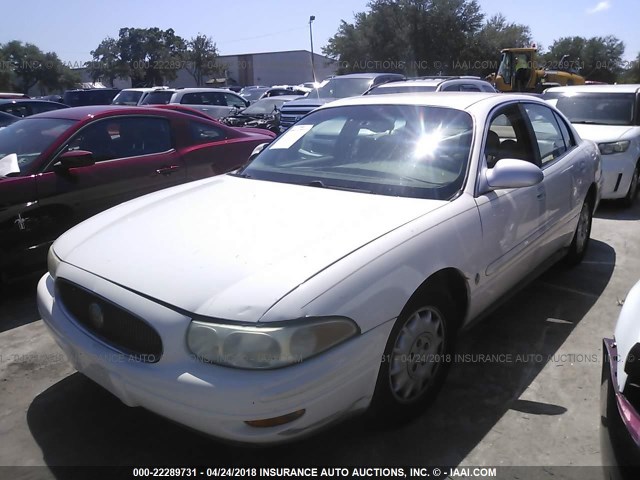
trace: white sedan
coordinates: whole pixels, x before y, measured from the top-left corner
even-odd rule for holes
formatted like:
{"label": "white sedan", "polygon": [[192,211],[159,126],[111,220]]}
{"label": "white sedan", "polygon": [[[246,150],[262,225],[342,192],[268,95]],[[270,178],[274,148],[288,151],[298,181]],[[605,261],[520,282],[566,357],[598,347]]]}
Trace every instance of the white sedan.
{"label": "white sedan", "polygon": [[600,159],[596,144],[581,138],[555,108],[532,96],[474,93],[438,93],[357,97],[334,102],[314,111],[259,153],[252,163],[241,171],[160,191],[117,206],[73,228],[54,242],[49,255],[49,271],[38,285],[38,305],[46,325],[75,368],[131,406],[141,406],[184,425],[229,440],[253,443],[282,442],[307,434],[347,415],[369,408],[380,416],[402,418],[418,414],[443,384],[458,332],[489,309],[518,284],[558,258],[577,264],[588,246],[592,215],[599,201]]}

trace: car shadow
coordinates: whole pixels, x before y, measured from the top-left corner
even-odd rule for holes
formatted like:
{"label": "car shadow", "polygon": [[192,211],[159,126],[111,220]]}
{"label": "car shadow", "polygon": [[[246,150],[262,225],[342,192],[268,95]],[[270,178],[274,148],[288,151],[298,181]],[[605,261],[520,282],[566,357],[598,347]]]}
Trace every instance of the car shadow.
{"label": "car shadow", "polygon": [[634,202],[633,207],[625,207],[620,201],[612,200],[601,201],[594,215],[597,218],[616,220],[636,220],[640,219],[640,198]]}
{"label": "car shadow", "polygon": [[0,333],[40,320],[35,294],[38,281],[44,272],[39,272],[5,284],[0,285]]}
{"label": "car shadow", "polygon": [[594,304],[607,285],[614,269],[616,257],[613,248],[602,242],[593,240],[584,263],[571,269],[558,265],[552,267],[483,321],[460,337],[457,361],[453,361],[447,381],[433,404],[421,416],[406,424],[380,427],[368,416],[357,416],[311,437],[285,445],[257,448],[226,444],[186,429],[140,408],[128,408],[112,395],[80,374],[74,374],[55,384],[35,398],[28,409],[27,419],[30,430],[42,451],[46,465],[134,465],[345,466],[458,465],[510,409],[533,415],[565,415],[568,406],[547,404],[519,398],[544,367],[552,361],[555,353]]}

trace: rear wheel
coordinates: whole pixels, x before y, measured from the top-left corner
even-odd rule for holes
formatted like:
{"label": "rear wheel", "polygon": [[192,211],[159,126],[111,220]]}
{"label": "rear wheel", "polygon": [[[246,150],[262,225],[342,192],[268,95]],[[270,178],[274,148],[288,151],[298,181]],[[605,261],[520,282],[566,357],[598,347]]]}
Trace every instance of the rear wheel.
{"label": "rear wheel", "polygon": [[576,229],[573,239],[566,257],[566,262],[570,265],[576,265],[580,263],[584,257],[589,244],[592,221],[592,208],[590,200],[586,199],[580,212]]}
{"label": "rear wheel", "polygon": [[638,194],[638,190],[640,171],[640,162],[636,167],[633,173],[630,186],[626,196],[624,197],[623,202],[626,207],[631,207],[634,203]]}
{"label": "rear wheel", "polygon": [[451,361],[457,322],[456,309],[448,293],[438,289],[428,288],[416,298],[409,302],[396,322],[387,342],[378,377],[371,410],[382,419],[389,421],[407,420],[422,412],[427,405],[433,400],[443,384]]}

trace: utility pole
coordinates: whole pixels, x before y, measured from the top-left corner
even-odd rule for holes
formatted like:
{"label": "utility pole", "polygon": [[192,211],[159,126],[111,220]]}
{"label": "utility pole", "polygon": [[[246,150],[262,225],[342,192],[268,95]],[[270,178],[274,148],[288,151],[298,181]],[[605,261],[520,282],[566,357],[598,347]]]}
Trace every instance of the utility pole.
{"label": "utility pole", "polygon": [[314,60],[313,40],[312,29],[312,22],[317,18],[313,15],[309,17],[310,44],[311,46],[311,63],[313,79],[314,83],[317,81],[316,76]]}

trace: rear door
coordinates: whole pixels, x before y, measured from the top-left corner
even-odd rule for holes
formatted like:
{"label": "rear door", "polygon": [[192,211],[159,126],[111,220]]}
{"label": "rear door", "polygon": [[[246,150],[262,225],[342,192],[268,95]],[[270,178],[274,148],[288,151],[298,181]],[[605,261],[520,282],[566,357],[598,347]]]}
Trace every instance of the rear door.
{"label": "rear door", "polygon": [[524,103],[523,107],[535,136],[539,163],[544,173],[543,187],[544,191],[544,201],[546,213],[543,225],[543,232],[545,240],[540,250],[540,254],[546,258],[560,248],[567,240],[566,236],[572,234],[573,228],[567,228],[568,223],[580,210],[575,211],[572,205],[573,175],[586,170],[586,159],[581,151],[575,147],[575,143],[567,143],[562,126],[566,130],[566,126],[559,123],[559,119],[550,108],[544,105]]}
{"label": "rear door", "polygon": [[180,130],[179,148],[187,169],[188,180],[200,179],[232,171],[244,165],[248,160],[253,148],[264,141],[260,139],[252,141],[243,136],[239,137],[230,135],[225,129],[211,123],[194,119],[184,121]]}
{"label": "rear door", "polygon": [[[72,136],[46,169],[37,179],[38,194],[42,203],[65,204],[73,211],[75,223],[120,203],[145,194],[181,183],[186,180],[186,170],[173,145],[171,120],[158,116],[115,116],[111,118],[98,120],[86,126]],[[86,150],[92,152],[95,161],[94,165],[63,170],[59,165],[59,158],[62,153],[75,150]]]}

